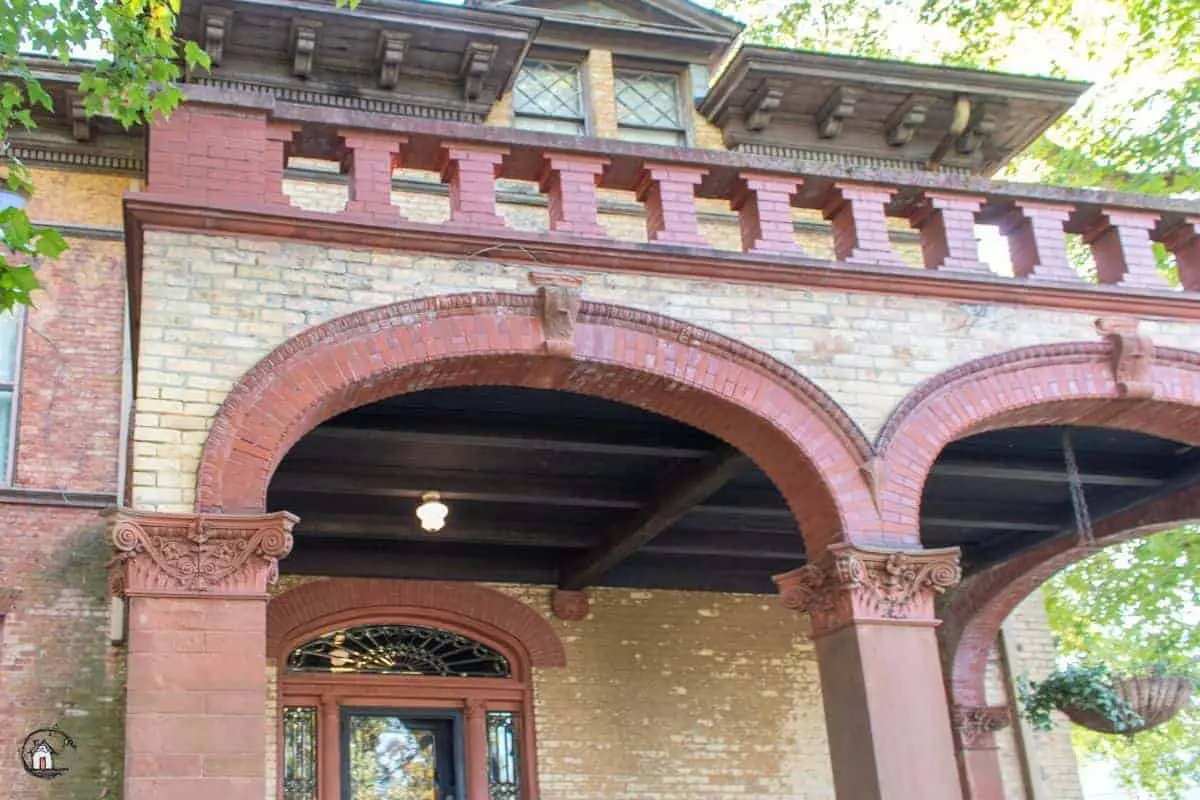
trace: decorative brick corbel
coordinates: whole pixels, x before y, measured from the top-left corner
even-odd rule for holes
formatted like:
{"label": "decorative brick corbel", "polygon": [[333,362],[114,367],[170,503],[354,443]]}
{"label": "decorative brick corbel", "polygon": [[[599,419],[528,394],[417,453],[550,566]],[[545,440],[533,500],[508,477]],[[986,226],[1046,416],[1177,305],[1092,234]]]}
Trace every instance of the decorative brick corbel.
{"label": "decorative brick corbel", "polygon": [[1132,399],[1150,399],[1156,394],[1156,387],[1150,379],[1150,372],[1153,362],[1155,347],[1150,337],[1138,332],[1139,320],[1125,317],[1098,318],[1095,324],[1098,331],[1112,346],[1111,365],[1118,395]]}
{"label": "decorative brick corbel", "polygon": [[397,31],[380,31],[377,49],[377,57],[379,64],[379,74],[378,81],[380,88],[391,89],[395,87],[399,81],[401,65],[405,57],[410,35]]}
{"label": "decorative brick corbel", "polygon": [[109,565],[109,591],[113,596],[266,597],[267,587],[278,579],[278,560],[290,552],[293,542],[291,531],[297,521],[296,517],[286,512],[256,515],[209,515],[157,513],[118,509],[107,513],[107,539],[115,554]]}
{"label": "decorative brick corbel", "polygon": [[936,627],[939,623],[934,614],[934,598],[961,581],[958,548],[893,550],[839,543],[832,545],[808,565],[773,577],[786,607],[808,613],[812,616],[813,636],[822,636],[853,624],[897,624]]}
{"label": "decorative brick corbel", "polygon": [[549,355],[571,358],[575,351],[574,334],[576,318],[581,304],[582,277],[537,272],[529,274],[531,283],[537,287],[538,308],[543,336],[543,348]]}
{"label": "decorative brick corbel", "polygon": [[317,45],[318,32],[322,24],[320,21],[299,19],[293,21],[291,31],[291,47],[293,60],[292,71],[295,76],[305,78],[312,73]]}
{"label": "decorative brick corbel", "polygon": [[551,601],[552,609],[556,617],[565,621],[580,621],[586,618],[589,612],[589,601],[585,591],[556,589],[552,593]]}
{"label": "decorative brick corbel", "polygon": [[961,748],[965,750],[990,749],[996,747],[995,733],[1006,728],[1012,724],[1012,713],[1010,708],[1005,706],[970,707],[956,706],[952,710],[952,726]]}
{"label": "decorative brick corbel", "polygon": [[1185,291],[1200,292],[1200,216],[1188,216],[1175,225],[1161,238],[1164,246],[1176,256],[1180,283]]}

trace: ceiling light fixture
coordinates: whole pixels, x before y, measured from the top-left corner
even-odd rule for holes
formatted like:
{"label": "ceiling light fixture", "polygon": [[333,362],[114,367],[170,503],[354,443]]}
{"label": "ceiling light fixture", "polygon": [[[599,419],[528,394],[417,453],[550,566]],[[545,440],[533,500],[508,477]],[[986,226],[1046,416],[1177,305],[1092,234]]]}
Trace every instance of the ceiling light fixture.
{"label": "ceiling light fixture", "polygon": [[449,509],[441,500],[439,492],[429,491],[422,494],[422,503],[416,508],[416,514],[424,530],[430,532],[437,532],[444,528]]}

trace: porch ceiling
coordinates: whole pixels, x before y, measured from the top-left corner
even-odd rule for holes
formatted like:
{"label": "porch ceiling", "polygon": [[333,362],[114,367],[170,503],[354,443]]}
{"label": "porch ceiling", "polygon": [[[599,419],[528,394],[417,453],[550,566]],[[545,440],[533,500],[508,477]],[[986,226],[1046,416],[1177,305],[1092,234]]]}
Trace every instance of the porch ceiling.
{"label": "porch ceiling", "polygon": [[[803,540],[781,495],[765,475],[720,440],[688,426],[633,407],[568,393],[492,387],[430,391],[401,396],[336,417],[301,440],[283,461],[270,486],[269,506],[298,513],[297,544],[282,568],[291,573],[534,582],[573,586],[602,585],[760,592],[773,592],[770,575],[796,567],[804,560]],[[987,433],[952,444],[940,457],[927,484],[921,518],[927,546],[963,546],[965,567],[972,571],[1067,530],[1074,519],[1063,467],[1060,429],[1026,428]],[[1161,491],[1182,476],[1200,475],[1200,452],[1144,435],[1080,428],[1072,434],[1093,514],[1098,517]],[[413,513],[422,492],[437,489],[452,511],[444,531],[423,533]]]}

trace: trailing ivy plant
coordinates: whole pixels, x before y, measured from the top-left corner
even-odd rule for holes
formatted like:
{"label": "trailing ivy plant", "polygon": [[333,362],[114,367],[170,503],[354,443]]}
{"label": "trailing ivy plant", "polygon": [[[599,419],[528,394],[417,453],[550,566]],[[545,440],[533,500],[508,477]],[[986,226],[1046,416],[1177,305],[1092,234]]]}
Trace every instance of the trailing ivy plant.
{"label": "trailing ivy plant", "polygon": [[1117,731],[1124,731],[1141,724],[1143,720],[1129,704],[1113,690],[1112,677],[1106,665],[1091,665],[1083,664],[1069,667],[1055,672],[1041,682],[1029,681],[1023,676],[1018,679],[1019,697],[1026,717],[1035,729],[1046,731],[1053,729],[1052,712],[1067,707],[1073,707],[1101,715],[1111,723]]}

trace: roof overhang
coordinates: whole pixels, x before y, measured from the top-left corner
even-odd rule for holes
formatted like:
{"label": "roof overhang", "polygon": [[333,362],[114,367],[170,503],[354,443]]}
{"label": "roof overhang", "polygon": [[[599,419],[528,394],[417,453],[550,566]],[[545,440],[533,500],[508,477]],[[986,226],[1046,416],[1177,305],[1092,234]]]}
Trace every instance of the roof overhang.
{"label": "roof overhang", "polygon": [[701,113],[724,130],[729,146],[766,152],[791,148],[801,151],[905,163],[919,167],[947,166],[988,176],[1029,145],[1074,104],[1090,83],[754,46],[741,47],[717,77],[700,106]]}

